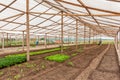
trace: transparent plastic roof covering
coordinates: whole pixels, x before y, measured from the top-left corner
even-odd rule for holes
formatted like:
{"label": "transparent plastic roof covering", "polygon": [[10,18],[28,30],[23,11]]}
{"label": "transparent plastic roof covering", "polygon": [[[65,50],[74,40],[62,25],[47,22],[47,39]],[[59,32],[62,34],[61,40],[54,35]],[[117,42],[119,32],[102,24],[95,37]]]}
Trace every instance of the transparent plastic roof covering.
{"label": "transparent plastic roof covering", "polygon": [[[89,33],[89,28],[91,28],[94,35],[98,33],[101,33],[110,36],[114,37],[118,31],[119,29],[120,23],[120,2],[115,2],[111,0],[28,0],[30,1],[29,6],[30,6],[29,10],[29,14],[30,20],[29,18],[30,28],[30,33],[38,34],[47,34],[45,33],[52,35],[60,35],[61,33],[61,11],[63,11],[63,17],[64,35],[70,35],[75,36],[76,34],[76,19],[79,21],[78,26],[78,34],[83,37],[84,35],[84,27],[82,26],[86,26],[87,27],[86,32]],[[0,0],[0,32],[8,32],[8,31],[12,33],[13,32],[20,33],[24,31],[26,31],[26,0]],[[88,36],[89,36],[89,34],[85,34]]]}

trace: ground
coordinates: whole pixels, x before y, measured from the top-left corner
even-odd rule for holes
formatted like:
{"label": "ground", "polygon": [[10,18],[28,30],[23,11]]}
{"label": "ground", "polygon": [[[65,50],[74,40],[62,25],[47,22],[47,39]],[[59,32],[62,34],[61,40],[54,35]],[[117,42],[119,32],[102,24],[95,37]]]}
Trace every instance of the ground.
{"label": "ground", "polygon": [[[101,46],[95,45],[86,45],[86,48],[82,51],[75,51],[75,46],[69,47],[68,49],[64,50],[64,53],[68,55],[72,56],[70,59],[62,63],[52,62],[54,61],[48,61],[44,59],[44,57],[49,55],[54,54],[60,53],[60,51],[53,52],[45,54],[33,56],[31,57],[31,61],[20,64],[13,66],[5,68],[0,70],[0,80],[75,80],[77,76],[79,76],[82,71],[88,67],[92,60],[102,52],[108,46],[107,44],[105,45],[99,45]],[[111,45],[111,46],[107,53],[105,54],[97,68],[97,69],[92,72],[89,77],[88,80],[120,80],[119,74],[119,69],[117,60],[117,56],[115,50],[114,45]],[[78,54],[76,55],[72,55],[76,53]],[[79,50],[81,47],[82,46],[79,46]]]}

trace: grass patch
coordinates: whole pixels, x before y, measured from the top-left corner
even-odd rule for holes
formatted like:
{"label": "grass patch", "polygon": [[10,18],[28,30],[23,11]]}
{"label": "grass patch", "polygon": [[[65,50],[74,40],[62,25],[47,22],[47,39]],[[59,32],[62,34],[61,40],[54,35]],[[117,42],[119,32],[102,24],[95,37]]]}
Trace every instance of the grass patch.
{"label": "grass patch", "polygon": [[61,54],[54,54],[56,55],[51,55],[44,58],[47,60],[59,62],[63,62],[71,57],[69,55]]}
{"label": "grass patch", "polygon": [[[22,63],[26,61],[26,54],[24,53],[20,54],[10,55],[3,57],[5,58],[0,58],[0,68],[8,67],[16,64]],[[59,48],[52,48],[54,49],[44,50],[43,50],[35,52],[30,52],[30,55],[35,55],[47,53],[51,52],[58,51],[61,49]],[[66,47],[63,48],[66,49]]]}

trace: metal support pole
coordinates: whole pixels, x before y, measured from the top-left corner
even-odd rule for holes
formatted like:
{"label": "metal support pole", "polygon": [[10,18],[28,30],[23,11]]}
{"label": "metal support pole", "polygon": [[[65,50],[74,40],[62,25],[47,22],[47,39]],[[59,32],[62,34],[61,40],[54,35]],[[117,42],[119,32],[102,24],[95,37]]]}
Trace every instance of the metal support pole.
{"label": "metal support pole", "polygon": [[61,18],[61,53],[63,53],[63,11],[61,11],[61,15],[62,13]]}
{"label": "metal support pole", "polygon": [[76,52],[78,48],[78,20],[76,20]]}
{"label": "metal support pole", "polygon": [[26,0],[26,36],[27,48],[27,61],[31,60],[30,59],[30,53],[29,55],[30,51],[30,40],[29,42],[30,37],[28,36],[30,36],[29,31],[29,0]]}

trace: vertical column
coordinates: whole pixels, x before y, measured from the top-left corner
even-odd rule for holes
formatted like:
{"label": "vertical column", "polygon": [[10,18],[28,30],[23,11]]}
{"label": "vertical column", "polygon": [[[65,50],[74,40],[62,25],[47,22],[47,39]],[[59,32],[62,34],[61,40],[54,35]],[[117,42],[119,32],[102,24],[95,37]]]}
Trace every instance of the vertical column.
{"label": "vertical column", "polygon": [[24,39],[25,39],[24,35],[24,31],[23,30],[23,35],[22,46],[23,52],[24,50]]}
{"label": "vertical column", "polygon": [[59,34],[59,45],[61,45],[61,36]]}
{"label": "vertical column", "polygon": [[7,47],[8,45],[8,32],[7,34]]}
{"label": "vertical column", "polygon": [[117,47],[119,51],[120,49],[120,43],[119,45],[120,41],[120,26],[119,29],[116,36],[117,36]]}
{"label": "vertical column", "polygon": [[78,20],[76,20],[76,52],[78,48]]}
{"label": "vertical column", "polygon": [[91,42],[91,29],[89,27],[89,45]]}
{"label": "vertical column", "polygon": [[93,44],[94,42],[94,30],[92,30],[93,34]]}
{"label": "vertical column", "polygon": [[55,46],[57,41],[57,36],[55,36],[55,44],[54,42]]}
{"label": "vertical column", "polygon": [[69,33],[68,35],[68,47],[69,45]]}
{"label": "vertical column", "polygon": [[116,46],[118,50],[118,35],[116,35]]}
{"label": "vertical column", "polygon": [[45,33],[45,37],[44,41],[45,39],[44,44],[45,44],[45,48],[47,48],[47,33]]}
{"label": "vertical column", "polygon": [[63,11],[61,11],[61,53],[63,53]]}
{"label": "vertical column", "polygon": [[39,46],[39,42],[40,38],[38,34],[38,36],[38,44]]}
{"label": "vertical column", "polygon": [[86,26],[84,24],[84,46],[86,43]]}
{"label": "vertical column", "polygon": [[4,33],[2,33],[2,50],[4,50]]}
{"label": "vertical column", "polygon": [[30,40],[29,34],[30,36],[29,31],[29,0],[26,0],[26,37],[27,47],[26,45],[27,49],[27,61],[31,60],[30,59],[30,53],[29,55],[30,49],[30,43],[29,38]]}

